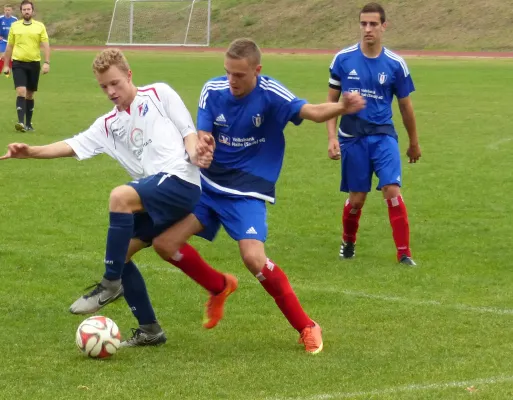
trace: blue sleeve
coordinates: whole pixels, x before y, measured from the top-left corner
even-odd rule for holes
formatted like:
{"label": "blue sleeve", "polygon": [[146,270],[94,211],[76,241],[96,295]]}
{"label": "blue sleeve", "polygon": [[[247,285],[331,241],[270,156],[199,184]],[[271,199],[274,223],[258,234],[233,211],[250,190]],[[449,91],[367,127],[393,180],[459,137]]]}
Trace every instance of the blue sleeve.
{"label": "blue sleeve", "polygon": [[395,81],[393,87],[393,91],[395,95],[398,99],[401,99],[409,96],[415,89],[410,73],[406,66],[399,66],[395,72]]}
{"label": "blue sleeve", "polygon": [[341,64],[339,61],[338,56],[335,56],[330,66],[329,71],[330,71],[329,86],[330,88],[338,90],[342,90],[342,84],[341,84],[343,73],[341,69]]}
{"label": "blue sleeve", "polygon": [[197,117],[197,122],[196,126],[198,130],[212,133],[214,129],[214,122],[209,104],[211,104],[211,98],[209,102],[209,97],[210,93],[205,85],[201,93],[199,103]]}
{"label": "blue sleeve", "polygon": [[276,110],[275,116],[280,126],[284,128],[288,122],[292,122],[296,125],[300,125],[303,120],[299,116],[301,108],[308,102],[306,100],[295,97],[292,99],[286,99],[281,97],[274,100],[274,106],[277,107]]}

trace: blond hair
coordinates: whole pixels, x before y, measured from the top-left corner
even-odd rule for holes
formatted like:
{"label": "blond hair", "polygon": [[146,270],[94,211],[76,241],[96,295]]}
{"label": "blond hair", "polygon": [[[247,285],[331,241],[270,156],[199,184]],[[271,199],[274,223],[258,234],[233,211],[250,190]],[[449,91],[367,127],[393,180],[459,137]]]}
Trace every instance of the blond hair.
{"label": "blond hair", "polygon": [[3,8],[5,9],[6,8],[12,8],[10,9],[14,8],[9,4],[4,4]]}
{"label": "blond hair", "polygon": [[99,53],[94,60],[92,66],[94,73],[103,73],[107,71],[111,66],[115,66],[124,72],[128,73],[130,67],[126,58],[120,49],[114,48],[108,48]]}
{"label": "blond hair", "polygon": [[233,59],[247,59],[251,64],[256,65],[260,65],[261,61],[261,52],[257,44],[253,40],[246,38],[240,38],[233,41],[226,52],[226,57]]}

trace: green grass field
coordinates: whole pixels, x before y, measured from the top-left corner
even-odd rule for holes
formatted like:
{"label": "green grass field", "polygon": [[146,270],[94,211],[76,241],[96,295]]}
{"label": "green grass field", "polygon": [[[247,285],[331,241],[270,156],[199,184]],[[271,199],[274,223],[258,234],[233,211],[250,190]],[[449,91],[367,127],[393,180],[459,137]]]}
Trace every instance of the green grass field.
{"label": "green grass field", "polygon": [[[119,166],[105,155],[80,163],[74,160],[13,160],[0,163],[0,278],[0,319],[2,329],[0,379],[0,399],[309,399],[507,399],[513,397],[513,282],[511,278],[511,218],[513,211],[512,147],[510,99],[513,83],[509,77],[513,61],[414,59],[408,61],[418,91],[413,95],[423,153],[420,164],[404,165],[404,195],[409,210],[414,256],[420,267],[411,269],[397,265],[387,212],[378,192],[371,194],[363,213],[356,259],[339,262],[340,212],[345,196],[339,192],[339,163],[328,160],[325,127],[308,122],[287,129],[288,146],[275,206],[269,206],[268,255],[286,271],[304,307],[324,329],[325,350],[317,356],[308,356],[272,300],[243,266],[235,243],[223,232],[213,244],[200,240],[193,241],[208,261],[223,271],[234,273],[240,280],[240,290],[228,301],[225,319],[211,332],[200,327],[206,293],[148,249],[135,258],[147,281],[159,319],[168,336],[168,344],[158,348],[127,349],[104,361],[86,359],[75,348],[74,333],[83,318],[69,314],[68,306],[102,274],[110,189],[130,179]],[[15,95],[11,79],[0,78],[0,149],[12,141],[42,144],[66,138],[87,128],[96,117],[112,109],[89,71],[93,52],[53,53],[51,74],[41,78],[34,119],[36,134],[15,133]],[[207,78],[223,73],[222,55],[128,53],[137,85],[166,80],[179,92],[194,115],[201,86]],[[327,71],[331,56],[270,56],[264,58],[264,72],[279,79],[298,95],[316,103],[324,100],[327,92]],[[102,311],[117,322],[125,337],[136,324],[123,299]],[[406,133],[397,119],[403,152],[406,148]]]}

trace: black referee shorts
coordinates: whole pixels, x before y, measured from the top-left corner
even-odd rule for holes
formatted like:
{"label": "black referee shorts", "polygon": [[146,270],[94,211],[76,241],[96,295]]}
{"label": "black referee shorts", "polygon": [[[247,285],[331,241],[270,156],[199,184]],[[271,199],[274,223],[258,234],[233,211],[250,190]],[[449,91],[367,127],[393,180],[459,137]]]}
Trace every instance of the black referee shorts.
{"label": "black referee shorts", "polygon": [[41,65],[39,61],[25,62],[23,61],[13,60],[12,68],[12,72],[15,88],[20,87],[26,87],[27,90],[32,91],[37,91],[40,73]]}

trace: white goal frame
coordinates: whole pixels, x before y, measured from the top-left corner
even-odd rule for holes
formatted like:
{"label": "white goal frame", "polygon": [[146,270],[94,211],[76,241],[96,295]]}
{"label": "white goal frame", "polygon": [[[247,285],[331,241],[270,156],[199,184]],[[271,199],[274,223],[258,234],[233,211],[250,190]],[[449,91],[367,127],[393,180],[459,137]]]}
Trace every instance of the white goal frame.
{"label": "white goal frame", "polygon": [[[206,47],[210,46],[211,10],[211,0],[116,0],[115,3],[108,34],[106,45],[113,46],[146,46],[151,47],[155,46],[164,47],[175,46],[202,47]],[[134,34],[134,3],[187,3],[191,4],[191,8],[184,37],[183,43],[148,43],[134,42],[133,38]],[[207,4],[206,39],[206,43],[187,43],[191,21],[195,4],[200,1]],[[129,18],[129,28],[128,37],[129,39],[127,43],[112,42],[111,39],[112,29],[114,25],[114,21],[116,14],[116,10],[119,3],[130,3]]]}

